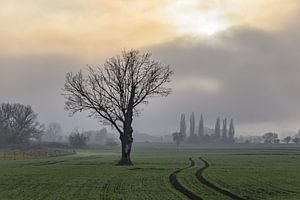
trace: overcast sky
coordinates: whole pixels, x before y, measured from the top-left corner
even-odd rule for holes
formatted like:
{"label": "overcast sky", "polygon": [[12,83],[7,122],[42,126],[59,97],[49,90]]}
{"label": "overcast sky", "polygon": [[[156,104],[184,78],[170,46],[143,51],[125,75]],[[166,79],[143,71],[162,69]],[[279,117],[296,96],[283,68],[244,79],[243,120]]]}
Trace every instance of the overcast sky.
{"label": "overcast sky", "polygon": [[282,132],[287,131],[296,131],[300,126],[300,25],[300,2],[296,0],[185,0],[155,0],[149,1],[129,0],[125,1],[117,0],[106,1],[102,0],[44,0],[36,1],[0,0],[0,102],[17,102],[31,105],[38,114],[41,122],[46,123],[54,121],[61,123],[66,132],[76,127],[87,129],[97,129],[101,126],[95,120],[86,117],[88,113],[74,116],[70,118],[64,108],[64,100],[61,94],[65,76],[67,72],[85,69],[86,64],[94,66],[103,64],[105,59],[120,53],[124,49],[136,48],[144,52],[152,52],[154,58],[170,65],[175,73],[170,85],[174,91],[169,97],[153,99],[145,108],[142,114],[135,122],[135,130],[156,135],[168,134],[178,129],[180,113],[186,113],[187,117],[194,111],[198,120],[202,112],[207,126],[214,126],[216,117],[226,117],[235,119],[237,134],[259,134],[268,131]]}

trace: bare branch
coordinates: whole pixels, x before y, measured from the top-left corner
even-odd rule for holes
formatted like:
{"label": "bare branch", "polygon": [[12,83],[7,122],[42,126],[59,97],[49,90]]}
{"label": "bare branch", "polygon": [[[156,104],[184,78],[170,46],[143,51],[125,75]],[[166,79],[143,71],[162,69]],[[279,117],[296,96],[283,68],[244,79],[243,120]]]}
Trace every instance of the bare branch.
{"label": "bare branch", "polygon": [[90,115],[98,119],[102,122],[111,124],[121,135],[124,134],[124,125],[129,123],[131,127],[133,114],[138,114],[141,110],[138,106],[143,103],[147,103],[148,97],[161,96],[166,96],[170,94],[171,88],[165,88],[164,84],[169,82],[173,73],[169,67],[151,59],[151,53],[140,54],[139,51],[133,50],[130,51],[123,51],[122,54],[111,58],[106,61],[102,67],[94,68],[88,66],[88,75],[84,76],[81,70],[77,74],[68,73],[63,91],[66,100],[65,107],[72,115],[78,112],[86,111],[90,111]]}

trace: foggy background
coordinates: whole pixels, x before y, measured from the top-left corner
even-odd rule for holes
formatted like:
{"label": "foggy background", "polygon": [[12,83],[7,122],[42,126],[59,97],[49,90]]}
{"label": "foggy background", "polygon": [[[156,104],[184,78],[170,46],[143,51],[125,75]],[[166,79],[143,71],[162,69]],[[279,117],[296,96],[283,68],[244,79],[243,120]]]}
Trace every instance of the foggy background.
{"label": "foggy background", "polygon": [[[300,56],[299,37],[300,31],[299,22],[300,18],[299,12],[291,15],[281,28],[271,31],[244,25],[234,26],[212,36],[212,39],[190,36],[177,36],[164,42],[142,45],[138,48],[143,52],[149,51],[160,61],[171,66],[175,73],[169,86],[173,89],[173,93],[168,97],[151,99],[149,105],[145,106],[141,115],[134,123],[134,128],[140,132],[156,135],[168,134],[179,129],[180,114],[185,113],[188,121],[190,113],[195,111],[196,123],[203,112],[206,127],[213,127],[217,116],[235,119],[236,135],[259,134],[269,131],[282,133],[291,131],[296,132],[300,127]],[[12,55],[11,53],[5,53],[5,44],[2,42],[0,58],[0,102],[16,102],[33,106],[34,111],[39,114],[39,119],[42,123],[59,122],[67,134],[75,127],[80,127],[86,130],[103,128],[103,126],[93,119],[87,118],[88,113],[83,113],[70,118],[64,108],[64,100],[61,95],[66,73],[71,71],[75,72],[81,69],[86,69],[86,64],[93,66],[99,66],[108,58],[120,53],[124,48],[131,49],[130,42],[108,52],[102,52],[97,56],[81,58],[74,54],[49,52]],[[134,40],[133,36],[128,40]],[[22,50],[26,53],[26,47]]]}

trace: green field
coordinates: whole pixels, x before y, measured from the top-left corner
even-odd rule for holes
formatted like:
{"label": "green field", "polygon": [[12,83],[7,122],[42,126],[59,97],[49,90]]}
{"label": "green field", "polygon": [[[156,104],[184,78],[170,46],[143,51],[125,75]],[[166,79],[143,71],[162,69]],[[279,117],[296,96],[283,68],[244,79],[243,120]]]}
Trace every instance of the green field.
{"label": "green field", "polygon": [[11,199],[39,199],[43,200],[50,199],[125,199],[133,200],[148,199],[173,199],[187,199],[184,195],[173,188],[169,181],[169,175],[177,169],[188,166],[190,156],[195,162],[195,166],[179,173],[177,177],[180,183],[195,194],[205,199],[231,199],[205,186],[198,181],[195,176],[196,171],[204,165],[198,158],[202,157],[210,163],[210,167],[204,172],[204,176],[211,182],[221,188],[225,189],[246,199],[266,199],[271,200],[300,199],[300,147],[289,147],[263,148],[203,149],[191,146],[185,146],[178,149],[172,144],[135,144],[132,157],[135,165],[130,167],[124,167],[114,165],[119,158],[119,149],[78,150],[76,155],[52,158],[0,161],[0,200]]}

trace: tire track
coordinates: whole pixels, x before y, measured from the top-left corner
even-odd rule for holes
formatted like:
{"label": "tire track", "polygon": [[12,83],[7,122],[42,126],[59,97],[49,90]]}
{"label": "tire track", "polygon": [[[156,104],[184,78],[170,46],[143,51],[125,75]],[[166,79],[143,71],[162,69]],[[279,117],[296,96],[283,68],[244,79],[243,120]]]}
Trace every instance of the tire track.
{"label": "tire track", "polygon": [[187,167],[179,169],[175,171],[169,176],[169,180],[171,184],[172,184],[174,188],[183,194],[191,200],[203,200],[202,198],[196,195],[190,191],[180,184],[178,180],[177,179],[176,175],[180,172],[187,169],[192,167],[195,166],[195,162],[191,159],[193,158],[189,158],[190,162],[190,165]]}
{"label": "tire track", "polygon": [[205,165],[205,166],[201,168],[196,172],[196,176],[199,181],[206,186],[226,196],[232,198],[230,199],[239,200],[245,200],[245,199],[239,196],[221,188],[208,181],[203,175],[203,172],[210,166],[208,162],[205,160],[201,158],[199,158]]}

